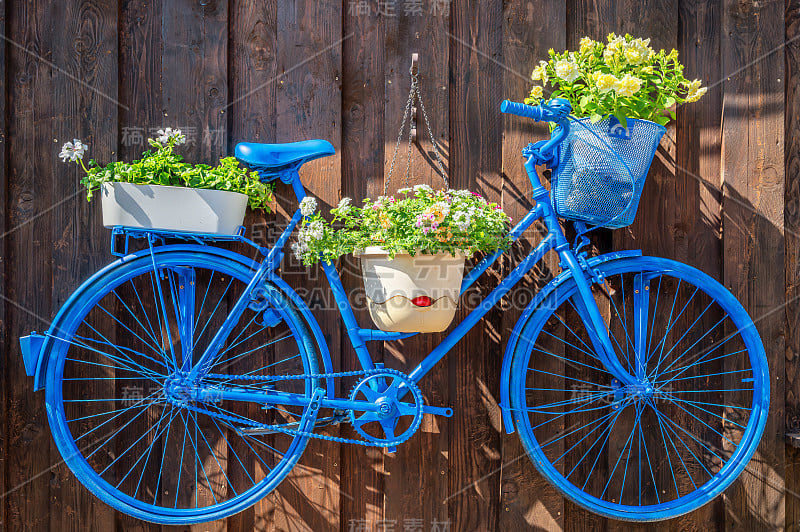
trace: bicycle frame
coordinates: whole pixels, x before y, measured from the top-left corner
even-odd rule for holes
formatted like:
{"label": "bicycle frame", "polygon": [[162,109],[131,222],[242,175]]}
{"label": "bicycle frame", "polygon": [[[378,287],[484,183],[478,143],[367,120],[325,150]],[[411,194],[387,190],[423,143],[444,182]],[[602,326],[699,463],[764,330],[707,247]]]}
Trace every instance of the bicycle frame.
{"label": "bicycle frame", "polygon": [[[570,270],[577,284],[578,292],[575,302],[580,316],[586,323],[591,342],[605,368],[625,385],[634,385],[638,380],[625,369],[617,358],[581,263],[566,238],[551,205],[548,191],[542,185],[535,167],[538,158],[530,154],[524,164],[533,187],[533,198],[536,202],[535,207],[525,215],[510,232],[512,241],[516,241],[536,220],[543,220],[548,232],[535,248],[409,373],[410,379],[418,384],[424,377],[481,318],[552,249],[560,256],[562,268]],[[278,279],[275,271],[283,256],[283,249],[302,217],[298,208],[273,247],[269,250],[244,293],[237,302],[188,376],[190,380],[200,378],[212,364],[217,353],[249,304],[254,290],[263,282]],[[355,315],[335,266],[323,262],[322,266],[362,370],[377,369],[367,347],[366,341],[386,341],[407,338],[418,333],[396,333],[359,327]],[[481,260],[464,278],[461,288],[462,295],[504,252],[500,250]],[[290,181],[299,202],[307,196],[296,167],[284,181]],[[357,408],[364,411],[366,405],[344,400],[322,399],[322,406],[332,408]],[[254,401],[265,401],[264,393],[231,392],[240,400],[251,394]],[[450,409],[427,407],[425,412],[447,415]],[[268,402],[280,402],[279,397],[269,397]],[[635,353],[638,368],[640,352]],[[224,391],[221,398],[227,397]]]}

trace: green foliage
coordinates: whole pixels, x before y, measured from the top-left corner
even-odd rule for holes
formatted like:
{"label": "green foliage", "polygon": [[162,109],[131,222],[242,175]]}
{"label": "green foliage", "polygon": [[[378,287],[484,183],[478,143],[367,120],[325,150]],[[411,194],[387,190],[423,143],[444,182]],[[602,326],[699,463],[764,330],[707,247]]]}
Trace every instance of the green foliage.
{"label": "green foliage", "polygon": [[365,199],[361,207],[351,206],[349,198],[344,198],[337,207],[331,210],[332,218],[329,222],[316,209],[316,201],[307,197],[301,205],[304,220],[293,248],[296,256],[307,266],[321,261],[330,262],[344,254],[358,252],[370,246],[382,247],[392,257],[398,253],[417,253],[434,254],[444,252],[452,254],[461,253],[469,256],[476,252],[491,252],[511,245],[508,230],[511,219],[494,203],[487,202],[483,197],[465,190],[434,191],[425,184],[399,190],[396,196],[382,196],[375,200]]}
{"label": "green foliage", "polygon": [[624,126],[626,117],[649,120],[664,125],[675,118],[674,105],[696,101],[706,93],[707,88],[701,86],[700,80],[688,81],[683,74],[683,66],[678,60],[677,50],[655,52],[649,46],[650,39],[634,38],[630,35],[620,36],[610,33],[607,45],[584,36],[580,43],[580,50],[557,53],[553,49],[549,49],[549,60],[543,61],[532,71],[531,78],[542,83],[533,87],[524,103],[535,105],[540,103],[544,97],[544,87],[549,83],[553,89],[548,98],[565,98],[571,103],[574,117],[591,117],[592,123],[613,114]]}
{"label": "green foliage", "polygon": [[269,210],[268,204],[272,199],[272,186],[261,183],[258,174],[242,167],[234,156],[222,158],[216,166],[201,164],[192,164],[185,162],[182,156],[174,152],[175,146],[184,142],[185,138],[180,132],[167,129],[167,134],[163,134],[157,139],[147,139],[153,149],[144,152],[141,158],[130,162],[118,161],[101,166],[95,160],[90,160],[87,167],[82,162],[82,150],[78,156],[70,155],[67,142],[62,150],[62,158],[76,160],[87,172],[80,182],[87,188],[87,200],[91,200],[93,193],[99,189],[103,183],[122,182],[137,184],[148,184],[232,191],[248,195],[250,208]]}

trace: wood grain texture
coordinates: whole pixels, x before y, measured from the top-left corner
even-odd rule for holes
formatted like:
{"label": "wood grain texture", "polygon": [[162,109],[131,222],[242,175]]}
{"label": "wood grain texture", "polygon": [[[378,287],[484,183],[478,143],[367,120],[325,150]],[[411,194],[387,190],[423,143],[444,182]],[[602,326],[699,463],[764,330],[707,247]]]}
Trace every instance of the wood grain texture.
{"label": "wood grain texture", "polygon": [[[786,4],[785,21],[787,46],[785,50],[786,86],[784,148],[785,189],[784,194],[786,314],[785,403],[785,426],[788,433],[800,432],[800,301],[800,215],[800,95],[797,90],[800,79],[800,45],[797,41],[800,37],[800,2],[790,0]],[[786,446],[785,484],[788,493],[800,491],[800,454],[794,447]],[[793,496],[788,496],[786,503],[785,530],[795,531],[800,529],[800,506]]]}
{"label": "wood grain texture", "polygon": [[[11,338],[6,377],[9,383],[27,382],[16,339],[32,329],[45,330],[51,317],[52,277],[52,225],[50,217],[36,216],[53,205],[55,196],[52,190],[55,157],[30,157],[31,146],[54,147],[51,129],[54,106],[52,99],[52,78],[58,74],[41,59],[52,55],[50,33],[53,21],[47,18],[46,3],[13,3],[7,6],[8,36],[18,46],[7,46],[7,66],[13,74],[8,91],[8,200],[6,242],[8,277],[4,298],[7,309],[15,309],[8,321]],[[54,476],[50,469],[50,438],[42,393],[34,394],[30,386],[11,386],[8,391],[5,408],[10,438],[6,458],[6,477],[10,491],[4,498],[8,528],[46,530],[50,529],[50,483]],[[61,176],[73,174],[60,167]]]}
{"label": "wood grain texture", "polygon": [[[229,35],[228,65],[229,99],[225,112],[229,141],[226,153],[231,155],[237,142],[274,142],[276,135],[276,99],[277,1],[238,0],[230,3],[228,27]],[[262,211],[248,210],[244,224],[248,236],[259,244],[266,246],[276,238],[276,229],[286,223],[286,219],[273,212],[266,214]],[[231,516],[228,520],[228,531],[264,529],[266,517],[272,515],[275,509],[270,498],[266,497],[244,512]],[[256,260],[257,253],[252,247],[242,244],[235,247],[236,251]],[[250,349],[255,349],[265,341],[259,334],[252,339]],[[249,416],[257,416],[258,405],[248,405]],[[253,453],[236,451],[254,463]],[[251,360],[244,360],[250,367],[259,367]],[[239,481],[244,481],[243,472],[239,472]],[[263,354],[262,359],[269,356],[268,352]]]}
{"label": "wood grain texture", "polygon": [[[332,1],[294,0],[278,2],[277,11],[278,30],[277,45],[281,52],[277,58],[278,85],[276,98],[277,120],[277,142],[286,142],[317,138],[327,139],[340,150],[342,13],[340,4]],[[339,529],[340,477],[338,459],[340,452],[337,444],[312,439],[294,470],[272,495],[276,509],[266,527],[321,531]],[[284,261],[283,276],[305,296],[321,326],[329,346],[333,346],[334,367],[340,367],[339,353],[341,320],[335,312],[330,292],[324,287],[322,269],[300,267],[288,256]],[[341,159],[339,153],[304,165],[300,175],[308,193],[317,198],[320,207],[325,213],[341,198]],[[286,212],[295,212],[296,203],[287,187],[283,187],[282,195],[278,198]],[[326,429],[325,434],[338,435],[338,427]]]}
{"label": "wood grain texture", "polygon": [[[0,116],[2,120],[0,127],[0,180],[0,236],[0,295],[5,295],[8,278],[7,249],[5,238],[7,228],[8,182],[6,170],[7,121],[6,123],[7,83],[4,75],[0,81]],[[0,454],[3,458],[0,462],[0,489],[3,493],[7,493],[6,470],[6,458],[9,445],[8,419],[5,411],[8,389],[6,375],[6,364],[0,370],[0,436]],[[8,354],[14,341],[9,334],[7,318],[7,308],[3,301],[0,301],[0,350]],[[6,4],[4,0],[0,5],[0,35],[6,35]],[[7,530],[7,522],[6,504],[0,504],[0,530]],[[0,72],[6,72],[6,46],[0,47]]]}
{"label": "wood grain texture", "polygon": [[[1,370],[0,487],[3,491],[0,530],[171,530],[114,513],[79,484],[63,464],[50,438],[42,393],[33,393],[21,363],[17,338],[33,329],[43,330],[66,297],[91,272],[107,261],[108,233],[98,224],[99,202],[86,203],[77,183],[78,171],[56,159],[57,144],[79,135],[99,161],[137,157],[152,129],[181,126],[191,139],[184,152],[190,161],[213,162],[240,141],[268,142],[328,138],[342,154],[307,164],[301,177],[326,210],[344,195],[356,198],[380,195],[406,97],[410,52],[420,51],[423,96],[455,188],[472,188],[503,204],[515,220],[528,209],[529,189],[518,150],[547,133],[521,119],[500,117],[498,106],[503,97],[520,101],[529,88],[528,72],[549,48],[575,47],[584,34],[603,41],[609,31],[652,37],[654,46],[679,48],[689,78],[700,77],[711,90],[698,104],[681,107],[654,165],[634,226],[594,237],[595,250],[635,248],[685,261],[724,281],[756,319],[767,350],[773,379],[772,413],[763,444],[740,481],[720,499],[698,511],[647,530],[799,530],[800,499],[790,494],[800,491],[800,455],[784,450],[783,429],[800,430],[798,295],[800,249],[797,80],[799,3],[711,0],[425,1],[418,16],[411,0],[368,3],[369,15],[355,13],[359,2],[252,0],[83,0],[64,3],[27,0],[0,4],[0,32],[9,39],[0,51],[0,220],[2,276],[0,338],[6,358]],[[314,441],[296,469],[278,489],[246,513],[195,529],[260,530],[354,530],[364,519],[372,529],[399,530],[420,520],[425,531],[436,522],[450,522],[450,530],[604,530],[641,528],[602,519],[562,499],[534,470],[515,435],[502,435],[497,404],[500,362],[507,336],[526,297],[558,269],[551,260],[477,327],[421,385],[428,404],[454,407],[454,419],[426,417],[419,433],[395,453]],[[314,308],[332,348],[335,369],[354,369],[355,361],[318,269],[299,268],[288,254],[281,271]],[[439,334],[371,348],[389,367],[410,368],[440,340]],[[270,242],[295,205],[290,189],[279,187],[275,216],[247,215],[247,230],[260,244]],[[427,139],[415,150],[414,181],[438,185]],[[358,263],[342,261],[342,276],[357,305]],[[538,237],[534,229],[498,271],[507,272]],[[484,294],[496,281],[492,273],[480,281]],[[345,425],[325,434],[353,434]],[[402,157],[394,178],[401,180],[405,170]]]}
{"label": "wood grain texture", "polygon": [[[376,198],[383,192],[384,126],[385,115],[384,90],[385,54],[384,41],[385,23],[383,18],[374,13],[363,15],[349,9],[343,15],[342,34],[353,35],[342,43],[342,119],[341,179],[342,196],[352,198],[356,204],[364,197]],[[341,469],[340,530],[348,530],[363,523],[375,528],[384,518],[385,478],[384,449],[342,444],[340,459]],[[342,281],[360,325],[371,328],[371,320],[366,310],[359,262],[349,255],[339,262],[339,270]],[[341,334],[341,366],[343,371],[358,370],[360,366],[348,336]],[[369,342],[369,349],[374,361],[383,361],[383,342]],[[342,435],[352,438],[361,438],[348,424],[341,424]],[[342,387],[341,392],[349,394],[350,389]]]}
{"label": "wood grain texture", "polygon": [[[460,530],[497,530],[499,505],[496,494],[500,491],[501,452],[498,363],[502,360],[501,341],[502,314],[496,306],[454,348],[449,360],[451,395],[456,414],[450,421],[450,469],[448,511],[454,528]],[[505,72],[501,60],[503,37],[502,6],[496,3],[472,2],[453,3],[451,17],[451,76],[450,99],[451,141],[451,187],[459,189],[466,188],[481,194],[489,201],[499,203],[502,199],[502,131],[503,123],[495,90]],[[497,284],[499,271],[491,269],[464,295],[462,307],[457,316],[463,316],[477,304],[477,294],[486,295]]]}
{"label": "wood grain texture", "polygon": [[[112,0],[49,4],[46,15],[52,25],[50,36],[54,43],[52,60],[63,72],[52,78],[53,116],[52,137],[65,140],[79,137],[90,146],[91,156],[102,162],[112,160],[118,150],[117,55],[117,2]],[[52,315],[56,312],[82,280],[108,262],[107,245],[109,233],[100,222],[99,200],[87,204],[76,167],[65,173],[59,159],[48,157],[52,164],[51,185],[55,200],[51,218],[53,241],[53,264]],[[113,522],[113,511],[84,488],[62,461],[58,450],[51,446],[50,461],[57,465],[50,482],[53,511],[50,522],[50,530],[100,530],[103,522]],[[109,386],[93,382],[89,387],[92,394],[108,397],[104,391]]]}
{"label": "wood grain texture", "polygon": [[[118,158],[128,160],[138,157],[147,146],[146,140],[157,128],[164,127],[162,105],[162,87],[161,83],[162,69],[162,13],[160,0],[128,0],[120,4],[119,23],[120,32],[119,47],[119,98],[122,105],[119,109],[119,143]],[[116,529],[152,532],[162,530],[160,526],[133,518],[121,513],[116,513]],[[156,314],[149,300],[146,304],[150,313]],[[133,465],[129,462],[121,465]]]}
{"label": "wood grain texture", "polygon": [[[389,180],[390,166],[411,82],[409,71],[412,53],[419,53],[419,83],[424,105],[427,111],[432,129],[447,169],[452,159],[448,156],[450,149],[449,94],[447,89],[451,63],[449,41],[450,15],[446,13],[406,14],[401,8],[394,17],[384,17],[385,72],[382,76],[385,96],[385,114],[382,143],[384,147],[382,174]],[[427,529],[435,522],[449,521],[446,500],[449,494],[448,481],[451,474],[450,436],[453,419],[425,416],[417,434],[394,453],[385,455],[385,519],[400,528],[417,520]],[[437,167],[421,109],[417,118],[418,141],[412,145],[409,185],[427,184],[436,189],[444,186]],[[386,344],[384,355],[387,366],[409,372],[445,335],[441,333],[421,335],[400,341]],[[438,406],[451,406],[453,401],[446,363],[431,371],[421,385],[426,403]],[[397,154],[396,165],[388,185],[389,195],[405,186],[407,160],[407,130]]]}
{"label": "wood grain texture", "polygon": [[783,526],[786,497],[784,489],[784,362],[785,292],[779,281],[784,279],[783,205],[784,197],[784,157],[782,132],[784,124],[784,63],[777,51],[783,43],[783,4],[724,1],[722,17],[723,109],[722,120],[723,236],[724,282],[754,318],[766,350],[771,379],[771,409],[763,439],[746,472],[726,493],[726,528],[773,529]]}
{"label": "wood grain texture", "polygon": [[[181,147],[181,153],[188,162],[212,164],[227,152],[227,120],[225,114],[227,109],[228,35],[228,3],[221,0],[199,2],[185,1],[163,2],[161,6],[161,37],[162,45],[161,68],[161,96],[162,126],[179,127],[186,136],[186,144]],[[220,461],[225,462],[228,450],[223,437],[210,441]],[[194,526],[189,529],[221,531],[227,530],[227,522],[222,520]],[[200,504],[212,504],[215,496],[208,490],[200,490]],[[169,530],[175,527],[162,527]]]}
{"label": "wood grain texture", "polygon": [[[507,68],[503,73],[503,97],[515,101],[522,101],[532,86],[528,70],[547,54],[549,48],[563,49],[566,45],[566,5],[558,0],[542,4],[518,0],[506,3],[503,16],[503,63]],[[563,527],[564,507],[562,497],[538,472],[528,458],[517,434],[504,434],[502,444],[501,496],[499,514],[499,530],[553,530]],[[527,144],[548,136],[547,127],[543,124],[535,125],[531,120],[510,115],[504,115],[502,175],[503,181],[502,203],[504,211],[516,221],[522,218],[532,207],[531,193],[532,187],[524,169],[521,151]],[[558,258],[552,253],[540,268],[536,268],[503,302],[502,336],[504,354],[506,343],[522,311],[538,289],[558,273]],[[503,264],[504,273],[508,272],[541,240],[544,229],[543,224],[535,224],[513,248],[508,261]],[[556,362],[548,371],[563,375],[563,363]],[[537,12],[548,12],[548,17],[538,16]],[[552,346],[554,353],[563,346]]]}

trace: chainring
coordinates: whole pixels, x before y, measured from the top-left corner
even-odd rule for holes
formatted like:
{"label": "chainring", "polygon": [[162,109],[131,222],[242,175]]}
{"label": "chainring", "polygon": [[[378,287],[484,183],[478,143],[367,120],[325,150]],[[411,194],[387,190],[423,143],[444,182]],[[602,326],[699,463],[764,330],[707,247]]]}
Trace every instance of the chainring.
{"label": "chainring", "polygon": [[[374,445],[392,447],[409,439],[419,428],[423,415],[423,397],[418,385],[405,374],[396,370],[384,369],[364,377],[353,387],[349,399],[353,401],[366,401],[377,406],[377,411],[349,411],[349,420],[355,431]],[[413,402],[401,401],[406,396]]]}

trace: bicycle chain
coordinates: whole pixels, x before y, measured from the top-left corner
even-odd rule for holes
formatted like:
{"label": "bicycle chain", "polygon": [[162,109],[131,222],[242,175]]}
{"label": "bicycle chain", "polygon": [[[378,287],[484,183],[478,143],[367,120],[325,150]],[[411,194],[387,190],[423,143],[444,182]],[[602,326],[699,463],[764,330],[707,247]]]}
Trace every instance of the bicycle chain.
{"label": "bicycle chain", "polygon": [[[190,410],[220,419],[243,424],[258,428],[270,430],[296,436],[303,436],[338,443],[347,443],[373,447],[393,447],[408,440],[417,431],[413,432],[406,438],[380,442],[373,442],[365,440],[358,440],[320,434],[312,432],[289,429],[278,425],[264,424],[248,419],[212,411],[186,404],[182,406]],[[385,368],[370,370],[362,370],[346,372],[314,374],[263,376],[249,375],[206,374],[206,377],[219,379],[254,381],[259,380],[264,381],[268,380],[273,381],[300,380],[310,378],[323,379],[353,376],[369,376],[382,373],[388,373],[407,378],[406,374],[397,370]]]}

